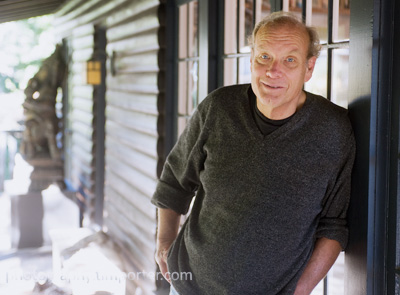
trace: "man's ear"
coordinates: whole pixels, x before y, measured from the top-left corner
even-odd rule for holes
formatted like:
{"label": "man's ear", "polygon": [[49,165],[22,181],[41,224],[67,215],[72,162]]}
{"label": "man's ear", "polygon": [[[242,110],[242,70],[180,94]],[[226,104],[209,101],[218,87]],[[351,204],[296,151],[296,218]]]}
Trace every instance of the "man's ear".
{"label": "man's ear", "polygon": [[309,58],[306,65],[306,70],[304,82],[306,82],[310,80],[312,76],[316,62],[317,58],[318,57],[314,56],[310,58]]}

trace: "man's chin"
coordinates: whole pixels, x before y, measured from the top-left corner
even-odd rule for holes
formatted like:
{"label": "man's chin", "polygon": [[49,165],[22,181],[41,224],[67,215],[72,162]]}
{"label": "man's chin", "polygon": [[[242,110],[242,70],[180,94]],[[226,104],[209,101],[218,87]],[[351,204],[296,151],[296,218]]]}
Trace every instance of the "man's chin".
{"label": "man's chin", "polygon": [[272,106],[276,104],[278,104],[282,97],[275,95],[266,94],[259,98],[259,102],[264,105]]}

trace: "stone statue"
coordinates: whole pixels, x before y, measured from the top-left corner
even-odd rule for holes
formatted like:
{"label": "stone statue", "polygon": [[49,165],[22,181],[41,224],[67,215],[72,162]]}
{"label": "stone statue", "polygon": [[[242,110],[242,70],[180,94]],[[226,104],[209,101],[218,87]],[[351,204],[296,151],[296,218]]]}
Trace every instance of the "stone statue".
{"label": "stone statue", "polygon": [[24,112],[24,122],[25,128],[22,135],[22,139],[20,149],[20,153],[26,161],[34,167],[31,177],[30,191],[40,191],[55,182],[62,186],[63,182],[63,167],[60,148],[57,145],[57,135],[59,131],[60,120],[56,114],[56,99],[58,90],[62,85],[65,75],[66,69],[66,65],[63,58],[63,47],[59,44],[52,55],[44,60],[38,72],[29,81],[25,91],[26,98],[23,104]]}
{"label": "stone statue", "polygon": [[63,47],[58,44],[55,51],[51,56],[44,60],[38,72],[29,81],[25,91],[26,98],[23,104],[25,119],[25,127],[21,144],[21,153],[27,161],[36,158],[44,158],[49,157],[54,160],[60,160],[60,151],[56,143],[56,136],[59,130],[59,120],[56,115],[56,111],[55,107],[58,88],[62,86],[66,67],[63,58]]}

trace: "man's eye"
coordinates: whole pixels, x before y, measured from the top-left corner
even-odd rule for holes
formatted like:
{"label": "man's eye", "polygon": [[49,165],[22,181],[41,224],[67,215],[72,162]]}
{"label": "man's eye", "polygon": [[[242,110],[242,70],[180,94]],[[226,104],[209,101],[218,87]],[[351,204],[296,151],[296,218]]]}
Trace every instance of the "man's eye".
{"label": "man's eye", "polygon": [[291,63],[296,61],[295,60],[295,59],[291,57],[287,58],[287,61]]}
{"label": "man's eye", "polygon": [[269,59],[269,56],[265,54],[261,54],[263,55],[260,55],[261,59]]}

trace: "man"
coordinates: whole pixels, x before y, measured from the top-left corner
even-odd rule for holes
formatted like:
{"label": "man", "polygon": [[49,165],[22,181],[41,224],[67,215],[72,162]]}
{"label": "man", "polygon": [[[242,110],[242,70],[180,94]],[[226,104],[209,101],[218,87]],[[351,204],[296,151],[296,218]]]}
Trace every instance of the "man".
{"label": "man", "polygon": [[[346,214],[350,192],[350,179],[355,150],[355,142],[346,111],[323,98],[303,91],[303,84],[311,78],[319,50],[319,41],[314,30],[307,27],[288,13],[275,13],[258,23],[251,38],[251,85],[238,85],[221,88],[210,94],[199,106],[166,162],[152,202],[159,207],[159,220],[156,259],[164,276],[172,284],[171,294],[193,295],[250,294],[276,295],[281,294],[308,295],[328,271],[347,242]],[[178,234],[180,215],[187,212],[195,193],[196,197],[190,215]],[[180,273],[191,273],[190,279],[178,279]]]}

